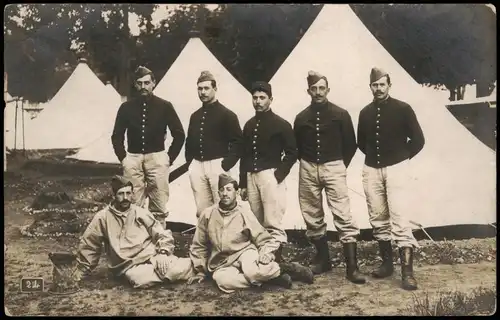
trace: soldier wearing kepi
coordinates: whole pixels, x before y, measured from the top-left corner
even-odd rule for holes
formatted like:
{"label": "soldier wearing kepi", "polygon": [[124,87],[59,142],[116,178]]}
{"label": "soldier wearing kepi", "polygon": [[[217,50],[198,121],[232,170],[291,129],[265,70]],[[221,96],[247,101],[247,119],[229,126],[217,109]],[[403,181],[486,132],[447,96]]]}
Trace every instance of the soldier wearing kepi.
{"label": "soldier wearing kepi", "polygon": [[296,116],[294,123],[294,128],[299,154],[300,167],[299,172],[299,203],[307,228],[306,235],[315,246],[317,253],[313,262],[312,271],[317,274],[330,270],[331,266],[327,239],[326,234],[327,230],[324,215],[322,192],[324,189],[328,204],[333,215],[336,228],[339,233],[340,240],[343,245],[346,263],[347,279],[358,284],[365,283],[365,279],[358,270],[357,261],[357,246],[356,239],[359,234],[359,230],[354,221],[351,213],[346,176],[346,169],[349,165],[357,149],[354,127],[350,116],[347,111],[328,101],[327,97],[329,90],[327,77],[311,70],[307,76],[308,92],[312,100],[311,104]]}
{"label": "soldier wearing kepi", "polygon": [[282,245],[287,242],[287,236],[282,226],[282,221],[286,207],[286,186],[284,180],[289,173],[291,168],[297,159],[297,149],[292,126],[285,120],[273,112],[270,107],[272,100],[272,88],[268,83],[259,81],[253,84],[251,91],[253,99],[253,103],[256,113],[245,125],[243,131],[243,151],[240,163],[240,186],[242,190],[241,195],[243,200],[248,200],[252,211],[263,226],[268,230],[270,234],[282,244],[275,253],[277,261],[281,261]]}
{"label": "soldier wearing kepi", "polygon": [[391,80],[388,73],[378,68],[372,68],[370,75],[370,87],[374,97],[373,101],[360,111],[358,126],[358,147],[366,156],[363,171],[363,184],[374,237],[378,240],[381,256],[383,261],[380,267],[371,274],[377,278],[383,278],[391,276],[393,272],[393,262],[391,240],[394,239],[399,249],[402,277],[402,287],[407,290],[417,290],[417,282],[413,275],[413,250],[419,245],[413,235],[411,226],[405,213],[408,209],[405,199],[412,190],[408,187],[411,179],[409,160],[416,156],[423,148],[425,141],[423,133],[416,116],[411,106],[390,96]]}
{"label": "soldier wearing kepi", "polygon": [[203,106],[193,113],[190,118],[185,149],[185,157],[187,162],[191,162],[189,169],[190,180],[197,208],[197,218],[204,209],[219,202],[218,187],[218,177],[220,173],[229,172],[235,165],[240,157],[242,138],[242,132],[237,115],[220,103],[216,98],[217,88],[216,80],[209,71],[203,71],[197,81],[198,94]]}
{"label": "soldier wearing kepi", "polygon": [[[149,197],[149,209],[163,224],[167,214],[166,206],[169,196],[169,184],[168,180],[169,168],[177,157],[184,143],[185,133],[179,118],[172,104],[156,96],[152,92],[155,85],[155,79],[152,71],[144,67],[138,67],[135,73],[135,87],[140,95],[123,103],[118,111],[111,139],[115,154],[123,166],[123,175],[133,183],[135,192],[135,203],[140,206],[144,205],[146,197]],[[168,152],[165,152],[165,140],[167,128],[171,131],[173,140]],[[124,143],[125,132],[127,132],[128,152],[125,150]]]}

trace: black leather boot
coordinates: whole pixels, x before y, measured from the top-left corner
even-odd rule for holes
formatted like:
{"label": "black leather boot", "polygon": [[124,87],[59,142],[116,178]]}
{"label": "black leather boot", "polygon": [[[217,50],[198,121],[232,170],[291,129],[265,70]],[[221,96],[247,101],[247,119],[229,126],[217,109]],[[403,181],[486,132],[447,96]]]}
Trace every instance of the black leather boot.
{"label": "black leather boot", "polygon": [[357,242],[352,242],[343,244],[344,254],[346,265],[346,278],[350,281],[356,284],[363,284],[367,281],[360,272],[358,268],[357,261]]}
{"label": "black leather boot", "polygon": [[379,245],[380,255],[382,259],[382,263],[377,269],[372,272],[372,276],[375,278],[384,278],[388,277],[392,275],[394,270],[393,261],[393,253],[392,248],[391,241],[378,241]]}
{"label": "black leather boot", "polygon": [[413,275],[413,247],[403,247],[399,249],[401,264],[402,288],[406,290],[417,290],[418,287],[417,282]]}
{"label": "black leather boot", "polygon": [[312,284],[314,281],[314,276],[312,271],[310,268],[306,267],[294,262],[290,263],[286,262],[279,263],[279,265],[282,273],[284,273],[289,274],[292,280],[300,281],[305,283]]}
{"label": "black leather boot", "polygon": [[290,275],[286,273],[281,272],[279,276],[268,281],[267,280],[267,284],[273,285],[289,289],[292,287],[292,280]]}
{"label": "black leather boot", "polygon": [[326,236],[324,236],[316,240],[310,240],[314,245],[316,249],[316,255],[311,265],[311,269],[314,274],[319,274],[323,273],[332,269],[329,252],[328,244]]}

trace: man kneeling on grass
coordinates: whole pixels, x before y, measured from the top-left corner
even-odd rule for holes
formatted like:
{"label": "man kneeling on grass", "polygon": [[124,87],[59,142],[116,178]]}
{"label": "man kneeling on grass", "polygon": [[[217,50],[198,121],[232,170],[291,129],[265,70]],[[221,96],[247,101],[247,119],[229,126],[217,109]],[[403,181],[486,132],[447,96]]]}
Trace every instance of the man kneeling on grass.
{"label": "man kneeling on grass", "polygon": [[220,202],[206,209],[201,213],[190,250],[190,255],[197,274],[188,282],[201,281],[210,273],[222,292],[230,293],[236,290],[260,285],[265,282],[291,289],[293,279],[309,283],[313,283],[313,275],[310,269],[295,263],[276,263],[273,252],[281,245],[266,230],[252,213],[244,208],[237,202],[238,184],[233,178],[225,174],[220,174],[218,183]]}
{"label": "man kneeling on grass", "polygon": [[108,206],[96,214],[88,226],[80,241],[77,254],[78,268],[77,279],[81,280],[82,276],[87,275],[97,266],[104,243],[109,263],[110,271],[116,276],[126,278],[134,288],[142,288],[166,281],[189,280],[194,274],[190,258],[180,258],[173,255],[174,247],[174,239],[170,230],[165,230],[159,221],[147,210],[132,204],[133,186],[131,182],[120,176],[115,176],[111,184],[114,195],[114,201]]}

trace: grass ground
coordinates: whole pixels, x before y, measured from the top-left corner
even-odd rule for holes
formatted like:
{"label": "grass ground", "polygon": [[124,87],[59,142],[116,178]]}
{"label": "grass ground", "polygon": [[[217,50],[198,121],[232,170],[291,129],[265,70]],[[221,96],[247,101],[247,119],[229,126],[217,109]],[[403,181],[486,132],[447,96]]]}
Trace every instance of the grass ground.
{"label": "grass ground", "polygon": [[[183,284],[166,284],[146,290],[135,290],[109,277],[106,267],[106,259],[102,258],[97,269],[77,293],[66,296],[55,296],[46,292],[52,280],[52,265],[48,257],[49,252],[70,250],[76,246],[77,236],[29,237],[21,233],[21,227],[33,224],[37,216],[22,209],[31,206],[37,195],[44,191],[61,189],[78,198],[92,200],[106,200],[109,177],[70,177],[66,175],[41,174],[28,166],[28,170],[19,167],[12,172],[8,172],[4,179],[4,241],[6,245],[4,280],[5,305],[12,315],[89,315],[141,315],[327,315],[468,315],[491,314],[496,307],[496,238],[478,239],[432,243],[428,241],[420,241],[421,247],[417,252],[415,270],[420,289],[412,293],[400,289],[399,265],[391,278],[384,280],[376,280],[369,277],[366,285],[353,285],[345,279],[340,244],[330,242],[333,270],[317,277],[313,285],[295,283],[291,290],[277,288],[256,288],[229,295],[221,293],[212,282],[191,285]],[[287,260],[308,264],[314,252],[310,246],[300,241],[287,244],[284,254]],[[378,261],[375,242],[361,242],[359,250],[361,272],[368,274]],[[20,293],[19,283],[22,277],[41,277],[46,280],[45,291],[40,293]],[[175,233],[177,254],[185,257],[192,236]]]}

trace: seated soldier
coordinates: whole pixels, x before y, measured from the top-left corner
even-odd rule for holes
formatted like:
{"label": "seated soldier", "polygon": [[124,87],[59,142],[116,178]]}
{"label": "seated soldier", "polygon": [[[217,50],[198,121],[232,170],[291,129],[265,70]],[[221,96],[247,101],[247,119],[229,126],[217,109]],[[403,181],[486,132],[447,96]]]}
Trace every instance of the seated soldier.
{"label": "seated soldier", "polygon": [[275,257],[273,253],[280,245],[266,230],[252,213],[244,208],[237,202],[238,184],[233,178],[225,174],[220,174],[218,183],[220,202],[206,209],[201,213],[190,250],[190,255],[196,274],[189,282],[197,281],[201,282],[209,273],[223,292],[230,293],[236,290],[260,285],[265,282],[288,288],[292,286],[292,280],[297,280],[309,283],[313,283],[313,275],[310,269],[295,263],[278,263],[274,261]]}
{"label": "seated soldier", "polygon": [[143,288],[167,280],[173,282],[179,280],[187,280],[194,275],[190,258],[180,258],[173,255],[174,247],[174,239],[170,230],[165,230],[159,221],[147,210],[132,204],[133,186],[131,182],[120,176],[115,176],[111,184],[114,195],[114,201],[108,206],[96,214],[83,234],[78,247],[77,258],[78,265],[77,280],[90,273],[97,265],[104,245],[109,262],[110,272],[119,277],[125,277],[134,288]]}

